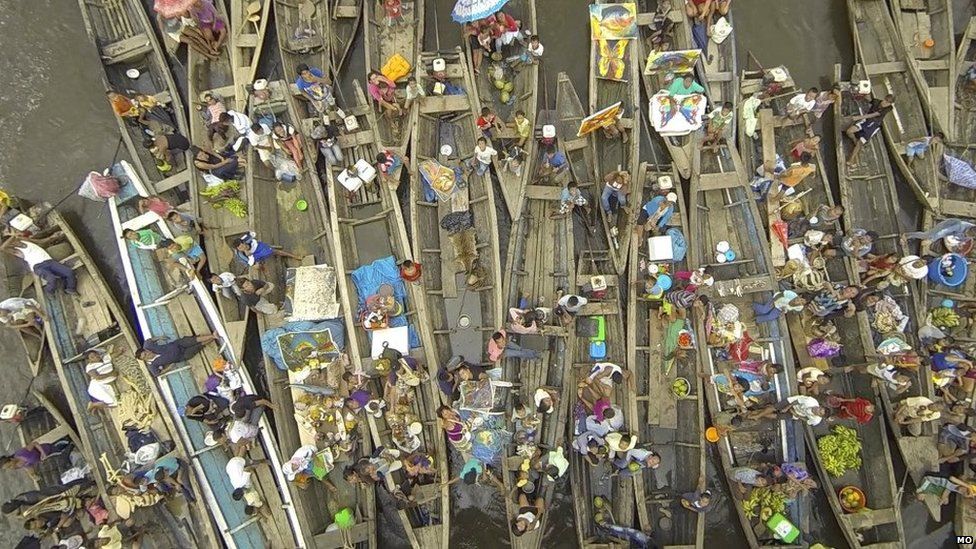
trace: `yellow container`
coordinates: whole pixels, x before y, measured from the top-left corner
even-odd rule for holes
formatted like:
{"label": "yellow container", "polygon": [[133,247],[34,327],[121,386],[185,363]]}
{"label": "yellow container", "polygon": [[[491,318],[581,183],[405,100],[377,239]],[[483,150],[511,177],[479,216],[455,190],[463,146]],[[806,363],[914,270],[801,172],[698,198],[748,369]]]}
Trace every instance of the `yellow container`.
{"label": "yellow container", "polygon": [[394,82],[409,75],[412,68],[408,60],[399,54],[394,54],[383,66],[380,72],[389,79]]}

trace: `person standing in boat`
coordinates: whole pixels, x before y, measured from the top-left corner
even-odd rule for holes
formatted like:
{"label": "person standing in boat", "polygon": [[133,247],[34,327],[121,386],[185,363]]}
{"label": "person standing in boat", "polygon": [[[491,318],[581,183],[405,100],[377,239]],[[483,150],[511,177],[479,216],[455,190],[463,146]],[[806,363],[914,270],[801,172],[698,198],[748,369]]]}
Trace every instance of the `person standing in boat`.
{"label": "person standing in boat", "polygon": [[272,257],[283,257],[301,261],[301,257],[292,253],[282,250],[274,248],[268,244],[257,239],[255,233],[249,232],[235,241],[233,245],[235,259],[247,267],[256,267],[261,270],[264,270],[263,262]]}
{"label": "person standing in boat", "polygon": [[[627,204],[627,196],[631,190],[629,189],[631,178],[629,172],[622,170],[616,170],[605,175],[603,179],[605,184],[601,196],[601,205],[605,213],[609,216],[614,215],[617,208],[625,208]],[[615,200],[616,204],[616,208],[612,207],[610,202],[611,198]]]}
{"label": "person standing in boat", "polygon": [[846,161],[853,166],[857,166],[857,157],[862,147],[881,129],[883,120],[887,114],[893,110],[895,95],[888,94],[881,100],[873,99],[866,114],[851,118],[852,123],[845,131],[845,135],[854,143],[854,147]]}

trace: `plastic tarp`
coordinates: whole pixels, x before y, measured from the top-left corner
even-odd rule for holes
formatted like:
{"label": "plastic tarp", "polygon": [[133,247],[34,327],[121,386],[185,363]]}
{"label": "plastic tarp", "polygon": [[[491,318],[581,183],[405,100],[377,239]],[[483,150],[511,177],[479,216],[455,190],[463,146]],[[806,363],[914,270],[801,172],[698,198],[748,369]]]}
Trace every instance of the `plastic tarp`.
{"label": "plastic tarp", "polygon": [[337,357],[339,353],[345,346],[345,328],[341,318],[316,323],[312,322],[288,322],[279,327],[268,330],[261,335],[261,346],[264,353],[274,361],[276,366],[282,370],[297,369],[303,366],[308,353],[313,351],[322,357],[319,361],[328,361]]}
{"label": "plastic tarp", "polygon": [[[383,284],[389,284],[393,287],[394,295],[397,301],[403,304],[403,310],[407,311],[407,295],[405,286],[400,276],[398,267],[393,256],[379,259],[370,264],[362,266],[353,271],[351,276],[356,287],[358,295],[358,311],[365,310],[365,303],[367,298],[377,293],[379,288]],[[415,329],[408,323],[405,314],[389,318],[389,327],[409,326],[409,340],[411,348],[419,348],[421,344]]]}

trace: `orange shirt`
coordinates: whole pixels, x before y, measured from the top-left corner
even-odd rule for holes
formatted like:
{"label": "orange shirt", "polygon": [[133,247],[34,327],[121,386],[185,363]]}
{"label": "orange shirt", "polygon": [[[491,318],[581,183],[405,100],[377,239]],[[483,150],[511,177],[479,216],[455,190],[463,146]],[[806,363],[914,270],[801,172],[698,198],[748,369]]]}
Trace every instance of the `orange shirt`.
{"label": "orange shirt", "polygon": [[814,173],[816,169],[813,164],[808,164],[805,166],[801,164],[797,164],[784,171],[779,179],[782,185],[793,188],[800,183],[806,178]]}

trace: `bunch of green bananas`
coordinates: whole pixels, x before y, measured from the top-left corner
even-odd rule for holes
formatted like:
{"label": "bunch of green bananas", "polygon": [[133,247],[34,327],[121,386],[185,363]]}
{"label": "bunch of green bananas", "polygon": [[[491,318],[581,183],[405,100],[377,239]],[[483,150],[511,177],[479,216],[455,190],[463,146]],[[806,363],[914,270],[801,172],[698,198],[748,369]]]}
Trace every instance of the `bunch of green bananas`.
{"label": "bunch of green bananas", "polygon": [[823,467],[833,476],[840,477],[848,470],[860,468],[862,463],[861,454],[861,444],[854,429],[842,426],[835,426],[832,430],[832,434],[826,435],[818,439],[817,445]]}
{"label": "bunch of green bananas", "polygon": [[224,200],[219,204],[214,207],[222,207],[228,210],[233,215],[242,219],[247,217],[248,213],[248,207],[246,203],[238,198],[229,198]]}
{"label": "bunch of green bananas", "polygon": [[767,486],[753,488],[747,497],[743,502],[743,508],[745,516],[750,519],[758,517],[764,521],[774,514],[783,512],[786,506],[787,498],[783,492],[774,490]]}
{"label": "bunch of green bananas", "polygon": [[953,328],[960,326],[960,318],[954,309],[946,307],[936,307],[930,311],[930,321],[933,326],[946,329]]}

